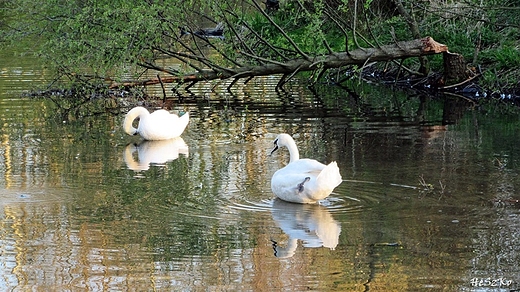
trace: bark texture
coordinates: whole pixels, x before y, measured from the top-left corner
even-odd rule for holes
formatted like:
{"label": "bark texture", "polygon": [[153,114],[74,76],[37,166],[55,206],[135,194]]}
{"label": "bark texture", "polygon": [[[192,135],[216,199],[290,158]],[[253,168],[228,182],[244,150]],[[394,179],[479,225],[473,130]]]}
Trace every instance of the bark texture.
{"label": "bark texture", "polygon": [[456,53],[452,53],[447,51],[443,53],[444,67],[444,76],[447,81],[459,82],[469,77],[466,71],[466,63],[462,55]]}

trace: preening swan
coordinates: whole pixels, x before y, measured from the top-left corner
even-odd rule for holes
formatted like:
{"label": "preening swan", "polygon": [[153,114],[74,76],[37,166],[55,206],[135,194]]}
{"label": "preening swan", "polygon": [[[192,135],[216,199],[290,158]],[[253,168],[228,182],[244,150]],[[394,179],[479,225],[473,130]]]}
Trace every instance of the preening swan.
{"label": "preening swan", "polygon": [[298,149],[292,137],[287,134],[279,134],[274,142],[274,149],[270,152],[272,154],[281,147],[287,147],[290,154],[290,159],[289,164],[275,172],[271,180],[271,188],[274,194],[282,200],[297,203],[315,203],[326,198],[342,181],[338,166],[335,161],[325,165],[313,159],[300,159]]}
{"label": "preening swan", "polygon": [[[165,140],[179,137],[185,129],[189,121],[189,113],[187,112],[182,116],[180,117],[165,110],[158,110],[150,114],[147,109],[140,107],[135,107],[126,114],[124,121],[123,128],[126,133],[130,135],[134,135],[138,134],[146,140]],[[132,123],[136,118],[140,119],[137,129],[133,127]]]}

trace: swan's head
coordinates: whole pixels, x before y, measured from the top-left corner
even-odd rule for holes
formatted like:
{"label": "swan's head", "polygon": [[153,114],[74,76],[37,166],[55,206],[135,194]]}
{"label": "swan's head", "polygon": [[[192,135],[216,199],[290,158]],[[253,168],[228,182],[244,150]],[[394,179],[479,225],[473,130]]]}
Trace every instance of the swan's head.
{"label": "swan's head", "polygon": [[272,151],[271,151],[269,155],[271,155],[277,150],[282,147],[287,147],[289,151],[290,155],[290,162],[295,162],[293,161],[299,160],[299,152],[295,142],[291,136],[287,134],[283,133],[285,134],[279,134],[275,140],[274,141],[274,147]]}
{"label": "swan's head", "polygon": [[293,139],[290,135],[283,133],[285,134],[279,134],[274,141],[274,147],[270,154],[271,155],[277,150],[280,148],[285,146],[286,147],[290,148],[290,145],[295,144],[295,143]]}
{"label": "swan's head", "polygon": [[137,129],[133,127],[131,122],[125,122],[124,127],[124,131],[129,135],[137,135],[139,134],[138,129]]}
{"label": "swan's head", "polygon": [[275,151],[279,149],[278,140],[279,142],[278,138],[274,140],[274,147],[270,153],[269,155],[272,155]]}
{"label": "swan's head", "polygon": [[137,135],[139,134],[138,129],[134,128],[130,130],[127,132],[129,135]]}

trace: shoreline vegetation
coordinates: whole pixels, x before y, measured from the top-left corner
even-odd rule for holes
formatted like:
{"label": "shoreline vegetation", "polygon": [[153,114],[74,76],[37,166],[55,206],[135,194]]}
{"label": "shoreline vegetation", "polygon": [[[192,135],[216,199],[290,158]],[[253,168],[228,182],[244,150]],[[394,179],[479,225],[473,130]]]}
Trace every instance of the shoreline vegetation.
{"label": "shoreline vegetation", "polygon": [[[473,101],[490,98],[518,103],[520,92],[520,8],[519,2],[505,0],[487,1],[415,1],[408,3],[399,0],[345,1],[337,0],[315,1],[236,1],[224,4],[208,0],[191,1],[172,7],[156,1],[138,2],[96,1],[95,5],[66,3],[55,0],[46,0],[37,5],[28,0],[5,1],[1,4],[0,43],[30,47],[56,77],[48,89],[31,92],[28,96],[49,97],[56,100],[67,95],[132,96],[148,97],[143,92],[144,73],[155,75],[154,82],[163,88],[163,96],[149,97],[165,99],[179,97],[196,83],[217,80],[231,80],[228,91],[238,82],[246,83],[256,76],[276,75],[280,77],[277,88],[281,88],[294,77],[307,80],[309,87],[325,84],[346,87],[351,82],[370,82],[435,94],[448,93]],[[425,40],[426,35],[446,46],[445,50],[413,55],[405,44],[417,40]],[[160,59],[173,58],[181,65],[174,68],[163,66]],[[172,83],[175,91],[165,90],[166,83]],[[377,52],[385,52],[385,58],[380,58]],[[116,76],[128,76],[124,81]],[[347,59],[351,62],[336,63]]]}

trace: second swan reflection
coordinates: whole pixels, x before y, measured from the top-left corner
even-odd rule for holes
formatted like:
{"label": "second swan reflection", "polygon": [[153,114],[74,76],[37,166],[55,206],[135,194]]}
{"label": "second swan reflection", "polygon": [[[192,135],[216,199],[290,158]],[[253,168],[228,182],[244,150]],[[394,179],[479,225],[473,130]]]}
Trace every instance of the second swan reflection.
{"label": "second swan reflection", "polygon": [[286,246],[282,247],[279,243],[273,240],[273,245],[275,256],[281,258],[287,258],[291,257],[295,254],[298,244],[298,240],[301,240],[304,247],[326,247],[334,250],[338,244],[341,227],[339,222],[334,219],[327,208],[323,206],[315,204],[297,204],[288,202],[278,199],[274,199],[272,209],[272,217],[285,234],[289,237]]}
{"label": "second swan reflection", "polygon": [[132,143],[126,146],[123,154],[123,158],[128,168],[135,171],[141,171],[148,170],[151,164],[156,164],[160,165],[178,158],[180,154],[188,156],[189,152],[189,149],[187,145],[181,137],[179,137],[167,140],[149,141],[144,140],[137,144]]}

